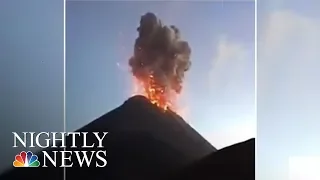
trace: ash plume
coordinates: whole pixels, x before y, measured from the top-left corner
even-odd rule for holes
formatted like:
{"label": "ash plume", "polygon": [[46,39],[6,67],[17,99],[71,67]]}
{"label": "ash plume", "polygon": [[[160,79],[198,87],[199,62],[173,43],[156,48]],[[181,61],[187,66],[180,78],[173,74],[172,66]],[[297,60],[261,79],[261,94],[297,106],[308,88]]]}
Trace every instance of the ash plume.
{"label": "ash plume", "polygon": [[187,41],[182,40],[181,38],[179,29],[173,25],[169,26],[164,26],[154,13],[147,13],[141,17],[140,25],[137,29],[139,34],[134,46],[134,55],[129,60],[129,65],[131,66],[133,75],[139,80],[145,81],[152,75],[155,86],[160,87],[166,93],[173,90],[176,94],[181,92],[185,72],[190,68],[191,64],[190,60],[191,50]]}

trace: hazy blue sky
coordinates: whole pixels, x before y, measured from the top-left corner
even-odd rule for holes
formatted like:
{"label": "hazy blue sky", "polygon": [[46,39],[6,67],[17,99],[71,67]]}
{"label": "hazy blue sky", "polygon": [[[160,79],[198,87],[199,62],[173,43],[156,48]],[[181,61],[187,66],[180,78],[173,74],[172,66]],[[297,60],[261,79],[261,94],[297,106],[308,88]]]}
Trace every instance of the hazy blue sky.
{"label": "hazy blue sky", "polygon": [[[320,161],[320,81],[320,53],[319,49],[320,45],[320,15],[319,11],[320,1],[308,1],[270,0],[268,1],[259,1],[258,6],[258,93],[258,119],[257,124],[258,132],[257,175],[259,180],[299,180],[320,179],[319,169]],[[309,178],[306,173],[311,177]]]}
{"label": "hazy blue sky", "polygon": [[67,131],[73,130],[80,127],[124,102],[131,95],[132,89],[131,76],[126,62],[132,54],[134,41],[137,36],[136,28],[139,26],[140,16],[149,11],[157,14],[165,24],[173,24],[179,27],[183,37],[189,42],[192,49],[192,66],[186,77],[186,88],[182,98],[187,112],[185,119],[189,122],[216,147],[220,148],[253,137],[255,132],[254,105],[254,2],[189,2],[185,1],[177,2],[105,2],[101,1],[91,2],[72,1],[67,3],[67,84],[66,89],[67,111]]}
{"label": "hazy blue sky", "polygon": [[37,131],[58,132],[63,131],[63,30],[63,0],[0,0],[0,72],[0,114],[1,112],[0,125],[1,129],[0,133],[1,151],[0,156],[1,160],[0,167],[0,172],[6,167],[10,167],[16,154],[24,148],[12,148],[13,144],[13,137],[12,132],[24,132]]}

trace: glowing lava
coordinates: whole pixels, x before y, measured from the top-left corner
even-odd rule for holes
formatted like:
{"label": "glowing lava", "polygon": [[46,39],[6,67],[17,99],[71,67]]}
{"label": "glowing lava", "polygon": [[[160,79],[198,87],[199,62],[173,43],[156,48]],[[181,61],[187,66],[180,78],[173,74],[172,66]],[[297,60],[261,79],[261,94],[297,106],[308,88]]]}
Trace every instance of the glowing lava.
{"label": "glowing lava", "polygon": [[145,86],[146,92],[148,98],[151,102],[152,103],[165,110],[172,106],[172,105],[166,94],[166,89],[162,87],[156,85],[153,75],[149,75],[149,77],[146,84],[145,82]]}
{"label": "glowing lava", "polygon": [[138,94],[143,95],[149,99],[151,103],[155,104],[156,105],[164,110],[168,110],[169,108],[172,110],[174,110],[173,103],[174,99],[172,95],[170,95],[170,92],[163,87],[160,86],[155,83],[154,77],[151,73],[149,76],[149,77],[143,80],[139,80],[135,79],[134,86],[134,95]]}
{"label": "glowing lava", "polygon": [[158,87],[155,83],[152,75],[148,75],[150,77],[144,80],[138,80],[137,78],[133,77],[133,91],[132,96],[137,95],[142,95],[148,98],[150,101],[152,103],[159,107],[165,111],[169,109],[177,114],[186,120],[187,118],[188,120],[189,109],[186,105],[188,104],[185,102],[181,104],[181,101],[179,104],[177,97],[181,97],[178,99],[184,98],[177,95],[180,95],[173,92],[169,96],[165,89]]}

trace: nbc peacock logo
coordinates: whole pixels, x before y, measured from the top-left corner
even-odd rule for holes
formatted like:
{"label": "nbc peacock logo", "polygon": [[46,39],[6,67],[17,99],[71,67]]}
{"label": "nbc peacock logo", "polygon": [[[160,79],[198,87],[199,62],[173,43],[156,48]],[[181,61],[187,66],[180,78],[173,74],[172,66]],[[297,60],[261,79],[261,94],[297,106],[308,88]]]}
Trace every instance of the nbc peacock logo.
{"label": "nbc peacock logo", "polygon": [[21,152],[19,153],[21,154],[16,155],[13,164],[14,167],[39,167],[40,165],[40,161],[39,163],[37,155],[35,155],[30,151],[27,152],[23,151]]}

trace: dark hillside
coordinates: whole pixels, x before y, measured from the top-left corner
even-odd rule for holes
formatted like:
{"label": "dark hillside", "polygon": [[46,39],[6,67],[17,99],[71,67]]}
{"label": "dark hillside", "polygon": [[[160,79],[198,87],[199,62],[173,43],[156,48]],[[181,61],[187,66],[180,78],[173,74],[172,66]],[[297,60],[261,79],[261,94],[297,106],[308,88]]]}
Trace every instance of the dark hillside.
{"label": "dark hillside", "polygon": [[[173,171],[177,170],[216,151],[217,150],[183,120],[180,116],[170,111],[164,111],[149,102],[149,100],[142,96],[135,96],[125,101],[124,104],[95,120],[77,131],[80,132],[110,132],[103,142],[108,154],[108,165],[104,168],[79,168],[75,167],[66,169],[66,180],[77,179],[86,179],[133,180],[154,179],[162,177]],[[16,168],[3,175],[0,179],[20,179],[18,178],[31,179],[37,178],[44,179],[63,179],[64,175],[63,168],[42,168]],[[89,136],[87,139],[89,145],[97,140],[93,137]],[[40,162],[43,159],[41,151],[38,155]],[[72,139],[69,136],[67,140],[69,146]],[[75,156],[73,156],[73,161],[76,161]],[[88,151],[95,149],[84,149]],[[78,143],[82,140],[77,139]],[[74,150],[82,150],[80,149],[71,149]]]}

